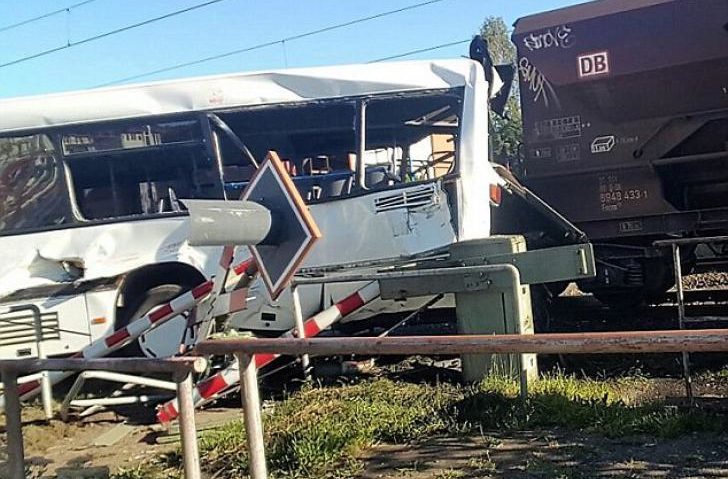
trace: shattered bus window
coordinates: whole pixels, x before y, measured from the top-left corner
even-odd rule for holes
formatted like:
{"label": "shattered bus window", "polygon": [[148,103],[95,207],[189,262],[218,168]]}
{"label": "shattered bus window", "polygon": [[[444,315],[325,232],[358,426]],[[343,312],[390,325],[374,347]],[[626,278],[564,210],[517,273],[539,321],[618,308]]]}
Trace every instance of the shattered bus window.
{"label": "shattered bus window", "polygon": [[12,234],[17,232],[47,228],[68,223],[73,220],[72,208],[68,195],[63,170],[56,158],[53,144],[46,135],[39,134],[20,137],[0,138],[0,234]]}
{"label": "shattered bus window", "polygon": [[432,180],[455,171],[456,143],[462,99],[461,90],[443,91],[333,100],[282,106],[267,106],[219,113],[219,118],[226,127],[215,131],[215,141],[224,165],[224,178],[229,199],[239,196],[256,169],[241,144],[260,162],[269,150],[277,151],[305,200],[309,202],[327,201],[358,193],[355,177],[358,161],[357,124],[358,112],[364,102],[366,122],[364,160],[359,166],[364,168],[364,186],[367,190],[386,188],[409,181]]}
{"label": "shattered bus window", "polygon": [[90,220],[181,212],[183,208],[179,198],[222,199],[222,193],[217,164],[206,154],[201,138],[201,133],[198,121],[179,121],[181,122],[137,125],[111,125],[63,135],[63,143],[72,177],[77,204],[84,219]]}
{"label": "shattered bus window", "polygon": [[[269,150],[276,150],[305,200],[309,202],[324,201],[344,196],[350,193],[354,173],[352,156],[356,150],[354,122],[356,109],[354,102],[337,100],[294,105],[263,107],[222,113],[218,115],[249,149],[257,160],[261,161]],[[248,158],[224,131],[216,132],[223,160],[225,182],[229,197],[238,196],[251,177],[255,170]]]}
{"label": "shattered bus window", "polygon": [[367,188],[376,188],[391,185],[397,182],[424,181],[442,177],[455,172],[456,161],[456,142],[462,105],[461,93],[455,91],[422,94],[400,95],[396,97],[371,99],[366,105],[366,155],[364,159],[366,170],[365,180]]}

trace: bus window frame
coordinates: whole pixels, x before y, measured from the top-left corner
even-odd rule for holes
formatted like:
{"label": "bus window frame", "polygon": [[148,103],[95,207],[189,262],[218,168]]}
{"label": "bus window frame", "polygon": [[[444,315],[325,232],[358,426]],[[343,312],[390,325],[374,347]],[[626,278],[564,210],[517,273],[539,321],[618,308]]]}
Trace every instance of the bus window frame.
{"label": "bus window frame", "polygon": [[[361,188],[356,186],[362,155],[357,154],[357,167],[354,173],[353,186],[348,194],[340,196],[306,200],[306,204],[321,204],[358,197],[382,191],[389,191],[441,181],[445,185],[453,184],[459,177],[461,166],[461,144],[463,127],[462,120],[464,114],[465,98],[465,87],[459,87],[428,89],[407,90],[366,95],[340,97],[266,104],[212,110],[211,113],[217,116],[252,112],[262,110],[304,108],[308,106],[323,105],[338,105],[345,104],[351,106],[354,112],[352,130],[355,148],[359,148],[359,106],[362,102],[368,104],[382,100],[404,98],[436,96],[450,96],[459,101],[460,107],[457,113],[458,123],[452,133],[455,144],[454,166],[452,171],[440,177],[407,182],[403,181],[390,185],[373,189],[365,187]],[[364,145],[366,144],[366,133],[363,137]],[[224,166],[224,158],[219,159]]]}
{"label": "bus window frame", "polygon": [[[200,147],[208,159],[219,165],[220,163],[205,132],[209,130],[209,124],[206,119],[207,113],[198,111],[179,114],[142,116],[124,119],[76,123],[68,125],[14,131],[0,134],[0,138],[11,138],[35,135],[46,135],[54,145],[56,166],[63,175],[65,192],[73,217],[71,221],[57,225],[48,225],[31,228],[23,228],[10,231],[0,231],[0,237],[6,237],[111,224],[189,216],[187,211],[136,214],[94,219],[87,219],[83,217],[77,200],[71,167],[67,162],[75,159],[90,158],[94,156],[121,156],[156,149],[160,151],[182,147],[187,148]],[[62,146],[62,138],[64,133],[80,128],[93,128],[105,125],[117,125],[145,123],[164,123],[191,120],[197,122],[201,132],[199,140],[135,148],[88,152],[65,155]],[[217,166],[216,185],[220,190],[220,196],[224,195],[224,181]]]}

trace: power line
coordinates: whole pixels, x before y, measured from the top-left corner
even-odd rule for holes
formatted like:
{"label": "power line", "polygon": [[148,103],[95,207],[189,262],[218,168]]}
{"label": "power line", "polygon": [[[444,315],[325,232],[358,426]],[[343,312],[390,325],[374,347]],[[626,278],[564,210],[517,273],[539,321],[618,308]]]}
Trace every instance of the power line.
{"label": "power line", "polygon": [[81,2],[73,4],[61,9],[56,10],[25,20],[12,24],[0,27],[0,33],[22,26],[69,11],[72,9],[95,2],[96,0],[86,0]]}
{"label": "power line", "polygon": [[472,41],[472,39],[464,39],[466,40],[461,40],[442,44],[416,50],[414,50],[394,55],[373,60],[366,63],[375,63],[401,58],[411,56],[417,54],[431,51],[449,47],[463,44]]}
{"label": "power line", "polygon": [[100,87],[112,85],[149,76],[199,64],[261,49],[279,44],[284,44],[293,41],[331,31],[366,22],[384,17],[427,6],[432,4],[439,3],[446,0],[429,0],[423,2],[357,19],[333,25],[307,32],[234,50],[182,63],[175,64],[170,66],[138,74],[96,86]]}
{"label": "power line", "polygon": [[143,26],[163,20],[195,10],[203,8],[226,0],[209,0],[209,1],[191,6],[187,8],[175,11],[156,17],[149,19],[90,37],[74,42],[70,42],[66,45],[57,47],[40,52],[16,59],[6,63],[0,64],[0,68],[7,67],[34,59],[77,46],[95,41]]}

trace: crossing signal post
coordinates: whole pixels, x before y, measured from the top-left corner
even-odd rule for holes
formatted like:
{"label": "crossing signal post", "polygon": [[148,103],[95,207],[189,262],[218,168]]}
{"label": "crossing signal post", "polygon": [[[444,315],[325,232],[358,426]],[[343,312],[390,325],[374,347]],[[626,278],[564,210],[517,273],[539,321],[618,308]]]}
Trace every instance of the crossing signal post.
{"label": "crossing signal post", "polygon": [[184,200],[191,217],[190,246],[247,245],[256,261],[267,288],[272,298],[276,299],[287,285],[298,267],[321,234],[314,220],[277,154],[271,150],[244,191],[241,201],[205,200]]}
{"label": "crossing signal post", "polygon": [[[189,243],[194,246],[216,246],[247,245],[256,261],[271,298],[276,299],[290,281],[297,268],[321,234],[293,182],[286,172],[277,154],[271,151],[258,169],[245,190],[240,201],[192,200],[185,201],[191,220]],[[245,408],[245,420],[250,457],[250,476],[255,479],[267,477],[267,471],[264,455],[256,365],[251,356],[240,356],[238,360],[241,380],[241,395]]]}

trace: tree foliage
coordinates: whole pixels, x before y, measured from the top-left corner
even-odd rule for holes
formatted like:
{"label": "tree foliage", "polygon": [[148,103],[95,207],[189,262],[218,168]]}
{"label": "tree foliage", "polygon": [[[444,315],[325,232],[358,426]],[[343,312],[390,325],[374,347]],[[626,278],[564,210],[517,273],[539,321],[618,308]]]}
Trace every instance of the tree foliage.
{"label": "tree foliage", "polygon": [[[503,118],[491,113],[491,136],[494,160],[500,163],[506,163],[517,158],[522,138],[521,108],[518,90],[518,82],[516,78],[513,86],[511,95],[507,102]],[[510,40],[508,27],[501,17],[487,17],[484,22],[480,34],[487,41],[492,58],[495,64],[511,64],[516,68],[517,62],[517,54],[515,46]]]}

